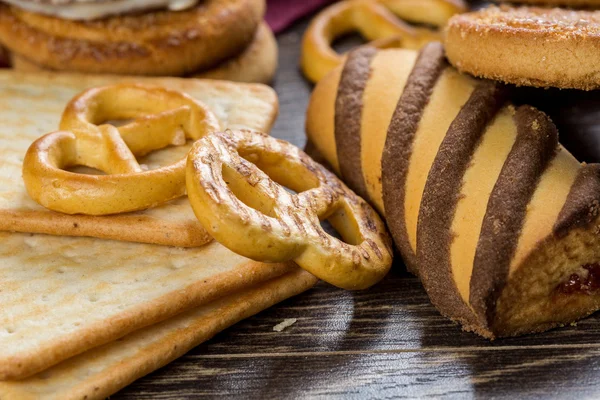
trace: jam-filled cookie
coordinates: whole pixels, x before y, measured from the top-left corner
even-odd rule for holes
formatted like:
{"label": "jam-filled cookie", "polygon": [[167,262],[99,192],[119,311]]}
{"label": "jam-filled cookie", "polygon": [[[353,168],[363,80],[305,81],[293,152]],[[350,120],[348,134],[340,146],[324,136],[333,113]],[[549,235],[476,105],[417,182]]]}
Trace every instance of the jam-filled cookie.
{"label": "jam-filled cookie", "polygon": [[370,201],[384,217],[407,267],[419,276],[433,304],[446,316],[462,323],[464,328],[490,338],[537,332],[576,321],[600,308],[600,164],[583,165],[558,143],[558,131],[548,116],[530,106],[517,107],[508,101],[510,88],[493,81],[475,79],[448,66],[440,43],[428,44],[421,52],[400,49],[376,50],[365,46],[349,54],[344,64],[320,81],[313,93],[307,114],[307,134],[314,146],[353,189]]}
{"label": "jam-filled cookie", "polygon": [[479,11],[455,16],[449,21],[445,36],[446,53],[450,62],[461,71],[477,76],[525,86],[569,88],[588,90],[600,88],[600,11],[591,11],[524,7],[494,6]]}

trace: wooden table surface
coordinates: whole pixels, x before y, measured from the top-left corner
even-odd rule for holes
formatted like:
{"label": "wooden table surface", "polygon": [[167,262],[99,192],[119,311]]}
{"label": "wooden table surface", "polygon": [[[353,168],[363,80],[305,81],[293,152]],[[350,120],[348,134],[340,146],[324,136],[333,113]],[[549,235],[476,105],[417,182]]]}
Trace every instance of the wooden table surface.
{"label": "wooden table surface", "polygon": [[[570,326],[540,334],[491,342],[470,333],[462,332],[459,327],[440,315],[430,303],[418,280],[405,272],[399,260],[392,273],[381,283],[366,292],[347,292],[322,283],[311,290],[233,326],[166,367],[138,381],[111,398],[116,399],[192,399],[200,396],[238,398],[420,398],[424,397],[483,398],[600,398],[600,317],[595,315]],[[278,37],[280,48],[280,67],[274,87],[279,94],[281,111],[273,135],[301,146],[305,145],[304,114],[311,87],[302,77],[298,68],[300,38],[307,21],[302,21]],[[519,96],[547,108],[560,123],[562,138],[576,154],[591,162],[598,154],[600,119],[592,110],[600,110],[598,95],[572,92],[534,91]],[[297,322],[279,334],[271,328],[288,318],[296,318]],[[572,130],[578,131],[579,136],[563,135]]]}

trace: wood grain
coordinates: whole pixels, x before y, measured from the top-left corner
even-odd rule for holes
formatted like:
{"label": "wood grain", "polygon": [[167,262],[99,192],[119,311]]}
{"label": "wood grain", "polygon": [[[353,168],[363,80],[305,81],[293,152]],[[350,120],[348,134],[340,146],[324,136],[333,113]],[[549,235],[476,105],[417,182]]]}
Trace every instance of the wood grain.
{"label": "wood grain", "polygon": [[[430,304],[416,279],[395,271],[383,283],[368,291],[355,293],[340,290],[322,283],[308,293],[287,301],[233,327],[161,370],[135,383],[114,398],[128,399],[151,398],[195,398],[199,396],[215,397],[219,396],[249,398],[308,398],[471,397],[540,398],[580,396],[591,397],[598,394],[598,385],[594,379],[600,366],[600,345],[597,341],[600,325],[596,317],[588,318],[579,324],[538,335],[491,342],[461,331],[459,327],[440,316]],[[297,318],[298,322],[281,333],[273,332],[272,327],[287,318]]]}
{"label": "wood grain", "polygon": [[[382,283],[367,291],[357,292],[343,291],[322,283],[307,293],[280,304],[223,332],[170,365],[137,382],[111,398],[116,399],[194,399],[200,397],[254,398],[263,399],[296,398],[490,398],[600,398],[600,385],[596,378],[600,365],[600,319],[595,315],[576,324],[541,334],[491,342],[469,333],[462,332],[458,326],[440,315],[430,303],[418,280],[404,272],[401,263],[396,264],[393,271]],[[538,91],[518,93],[515,100],[536,102],[555,114],[560,114],[561,137],[577,155],[589,161],[600,159],[600,115],[594,106],[600,98],[595,94]],[[275,85],[280,98],[280,117],[272,134],[304,147],[304,113],[311,86],[302,78],[297,65],[302,31],[308,23],[305,19],[280,36],[280,66]],[[281,332],[274,332],[271,328],[287,318],[296,318],[298,322]],[[561,113],[561,104],[575,110],[575,116]]]}
{"label": "wood grain", "polygon": [[[355,354],[327,353],[281,357],[270,355],[248,355],[244,357],[190,357],[176,361],[169,370],[155,374],[140,391],[124,398],[142,398],[156,395],[160,398],[170,398],[166,390],[172,390],[172,398],[196,398],[200,396],[257,398],[264,399],[295,398],[342,398],[346,399],[385,398],[469,398],[473,397],[534,398],[552,398],[558,395],[593,398],[597,392],[594,381],[599,351],[578,350],[569,355],[555,349],[544,349],[532,355],[525,350],[485,352],[485,359],[472,352],[453,351],[438,353],[420,351]],[[567,372],[557,376],[557,371]]]}

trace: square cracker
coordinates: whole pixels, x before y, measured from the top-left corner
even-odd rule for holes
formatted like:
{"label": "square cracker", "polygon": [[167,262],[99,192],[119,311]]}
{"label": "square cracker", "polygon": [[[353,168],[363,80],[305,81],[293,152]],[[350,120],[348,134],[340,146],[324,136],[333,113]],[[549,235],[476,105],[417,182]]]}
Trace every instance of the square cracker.
{"label": "square cracker", "polygon": [[278,278],[220,299],[166,321],[132,333],[119,340],[91,350],[63,362],[49,369],[22,381],[0,382],[0,398],[8,400],[16,399],[23,400],[44,399],[48,400],[103,399],[121,389],[135,380],[165,365],[234,323],[257,313],[285,299],[298,294],[312,287],[318,280],[303,270],[296,270]]}
{"label": "square cracker", "polygon": [[190,309],[289,272],[297,268],[294,264],[266,264],[255,262],[233,253],[216,242],[197,248],[181,248],[79,237],[63,237],[46,235],[0,232],[0,380],[24,378],[90,349],[113,341],[129,333],[172,317]]}
{"label": "square cracker", "polygon": [[[107,216],[66,215],[47,210],[29,198],[21,177],[23,157],[32,142],[44,134],[57,130],[64,107],[77,94],[86,88],[126,81],[154,84],[185,92],[208,105],[220,120],[223,129],[247,128],[266,132],[270,131],[278,111],[277,95],[268,86],[257,84],[243,84],[219,81],[173,78],[142,78],[41,73],[28,74],[11,71],[0,71],[0,184],[0,230],[19,232],[30,232],[69,236],[86,236],[183,247],[194,247],[205,243],[211,239],[195,217],[186,197],[143,211]],[[190,145],[169,148],[152,153],[138,161],[152,168],[170,164],[184,157]]]}

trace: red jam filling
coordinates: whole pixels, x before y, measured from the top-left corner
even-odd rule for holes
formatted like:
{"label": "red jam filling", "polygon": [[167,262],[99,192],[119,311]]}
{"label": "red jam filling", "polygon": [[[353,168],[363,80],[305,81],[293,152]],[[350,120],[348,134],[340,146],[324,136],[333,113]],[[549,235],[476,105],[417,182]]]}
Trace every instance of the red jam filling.
{"label": "red jam filling", "polygon": [[589,294],[599,289],[600,289],[600,263],[596,263],[592,264],[586,264],[581,267],[589,272],[586,277],[582,277],[579,275],[574,273],[564,282],[560,284],[556,287],[556,291],[562,294],[571,295],[569,294],[580,293]]}

